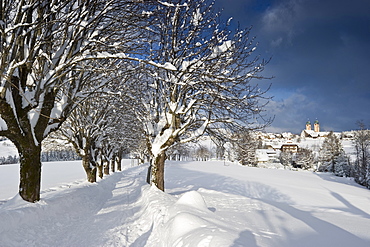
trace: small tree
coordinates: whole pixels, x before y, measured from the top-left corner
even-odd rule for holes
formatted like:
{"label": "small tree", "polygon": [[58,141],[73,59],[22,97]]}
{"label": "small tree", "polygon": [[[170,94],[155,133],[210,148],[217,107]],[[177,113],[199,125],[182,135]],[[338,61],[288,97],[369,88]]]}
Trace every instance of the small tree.
{"label": "small tree", "polygon": [[354,134],[354,144],[356,151],[355,174],[355,178],[356,182],[369,188],[370,188],[370,130],[366,129],[365,124],[361,121],[357,122],[359,129]]}
{"label": "small tree", "polygon": [[256,150],[257,150],[259,143],[259,141],[252,135],[254,134],[249,131],[244,131],[242,132],[237,134],[235,138],[233,138],[232,142],[236,152],[237,160],[243,165],[256,166],[257,164]]}
{"label": "small tree", "polygon": [[284,166],[284,168],[291,166],[293,162],[293,153],[289,151],[282,151],[279,156],[280,163]]}
{"label": "small tree", "polygon": [[298,152],[296,154],[295,162],[303,169],[309,169],[313,167],[314,159],[314,155],[312,150],[304,148],[299,148]]}
{"label": "small tree", "polygon": [[320,171],[334,172],[337,158],[343,151],[342,145],[338,137],[331,131],[325,139],[320,150],[320,158],[321,164],[319,168],[319,172]]}
{"label": "small tree", "polygon": [[345,177],[349,177],[351,172],[350,165],[348,161],[348,158],[343,151],[335,159],[335,164],[334,173],[336,176]]}

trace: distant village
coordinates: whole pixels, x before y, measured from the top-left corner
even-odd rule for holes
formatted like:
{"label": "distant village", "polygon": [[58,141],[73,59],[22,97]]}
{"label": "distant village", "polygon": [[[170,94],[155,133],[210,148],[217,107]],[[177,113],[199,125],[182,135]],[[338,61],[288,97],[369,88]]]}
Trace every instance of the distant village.
{"label": "distant village", "polygon": [[[279,168],[283,168],[281,157],[282,153],[290,154],[294,157],[308,150],[313,154],[312,160],[318,160],[320,149],[324,141],[330,132],[326,131],[324,132],[320,130],[320,124],[317,119],[313,124],[309,121],[302,125],[303,129],[299,135],[288,132],[280,133],[253,132],[253,139],[259,143],[253,148],[246,152],[252,152],[255,154],[247,154],[247,156],[254,156],[244,165],[255,165],[260,167]],[[183,160],[194,159],[198,160],[221,159],[234,162],[241,162],[236,147],[229,143],[223,144],[224,150],[220,156],[218,153],[219,148],[211,138],[205,136],[197,143],[189,147],[187,153],[182,153],[186,148],[173,149],[168,151],[168,158],[171,160]],[[332,132],[340,140],[344,150],[348,157],[355,160],[355,151],[353,145],[353,131],[347,131],[345,132]],[[246,141],[245,146],[252,145]]]}
{"label": "distant village", "polygon": [[[279,134],[258,132],[257,134],[259,139],[263,141],[263,149],[256,149],[257,161],[259,164],[279,162],[279,156],[281,152],[286,152],[297,153],[301,147],[302,148],[312,150],[316,156],[320,150],[321,145],[330,132],[326,131],[327,132],[320,131],[320,124],[318,120],[315,120],[312,130],[312,123],[309,121],[307,121],[304,129],[302,130],[300,135],[296,135],[288,132]],[[343,147],[348,155],[350,155],[354,153],[352,142],[353,135],[353,131],[348,131],[344,132],[333,132],[342,142]]]}

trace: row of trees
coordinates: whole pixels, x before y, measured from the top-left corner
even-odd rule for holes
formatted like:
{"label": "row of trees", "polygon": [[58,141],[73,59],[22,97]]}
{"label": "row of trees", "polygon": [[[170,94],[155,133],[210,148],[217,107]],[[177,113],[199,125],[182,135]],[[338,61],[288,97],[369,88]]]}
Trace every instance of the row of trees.
{"label": "row of trees", "polygon": [[34,202],[39,200],[40,192],[41,166],[40,158],[41,154],[41,143],[50,133],[58,129],[77,106],[109,81],[101,70],[106,62],[100,62],[110,57],[110,53],[125,53],[126,60],[130,58],[131,47],[135,48],[135,43],[131,43],[137,32],[133,33],[132,29],[139,18],[136,13],[143,3],[132,1],[102,1],[98,0],[88,1],[81,1],[77,0],[67,1],[12,0],[8,1],[0,1],[0,111],[0,135],[7,137],[14,143],[18,150],[20,158],[20,179],[19,194],[25,201]]}
{"label": "row of trees", "polygon": [[9,164],[15,164],[19,162],[19,158],[15,155],[14,156],[10,155],[7,156],[9,157],[0,157],[0,165]]}
{"label": "row of trees", "polygon": [[[41,161],[43,162],[56,161],[62,161],[79,160],[80,158],[75,152],[74,150],[52,150],[54,151],[50,151],[42,152],[41,157]],[[0,165],[9,164],[15,164],[19,163],[19,157],[16,155],[12,156],[12,155],[7,156],[9,157],[0,157]]]}
{"label": "row of trees", "polygon": [[178,0],[167,2],[152,0],[145,1],[137,0],[46,1],[32,0],[0,1],[0,135],[9,138],[17,147],[20,158],[20,179],[19,194],[25,201],[34,202],[40,199],[41,159],[41,145],[43,140],[56,130],[61,130],[56,135],[71,143],[81,157],[89,181],[95,181],[98,163],[118,160],[123,150],[139,148],[143,142],[151,161],[150,182],[164,191],[164,162],[166,158],[166,151],[175,145],[195,140],[205,133],[222,138],[225,129],[232,132],[242,129],[258,129],[269,123],[269,120],[257,121],[267,100],[264,95],[268,87],[263,90],[250,79],[262,79],[261,73],[267,62],[253,55],[256,48],[255,40],[249,37],[250,30],[230,30],[230,22],[222,23],[212,4],[205,0],[198,1]]}

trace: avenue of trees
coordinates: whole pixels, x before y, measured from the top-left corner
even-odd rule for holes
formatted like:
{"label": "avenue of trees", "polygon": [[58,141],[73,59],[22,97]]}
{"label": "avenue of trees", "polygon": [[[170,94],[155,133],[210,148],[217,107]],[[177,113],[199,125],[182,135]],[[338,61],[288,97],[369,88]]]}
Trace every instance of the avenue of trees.
{"label": "avenue of trees", "polygon": [[257,43],[249,36],[250,30],[230,30],[229,22],[222,23],[212,4],[205,0],[197,1],[176,0],[167,2],[157,1],[98,0],[84,1],[0,0],[0,135],[9,138],[18,149],[20,160],[20,179],[19,194],[25,201],[34,202],[40,200],[41,158],[42,141],[53,132],[59,129],[55,135],[70,143],[81,157],[89,181],[95,182],[98,167],[113,168],[127,149],[142,149],[151,159],[150,182],[164,191],[164,162],[167,157],[165,152],[173,146],[195,140],[206,133],[222,139],[225,132],[234,133],[240,130],[260,129],[271,121],[262,117],[264,106],[268,100],[264,96],[269,87],[261,88],[254,79],[263,79],[262,72],[267,62],[254,55]]}
{"label": "avenue of trees", "polygon": [[25,201],[34,202],[39,200],[40,190],[41,166],[40,158],[42,141],[52,132],[58,129],[76,107],[93,93],[102,88],[109,80],[104,71],[104,63],[96,60],[101,59],[122,57],[126,59],[139,60],[131,54],[136,54],[140,44],[134,41],[140,34],[138,26],[143,20],[141,13],[142,3],[133,1],[102,1],[98,0],[86,1],[74,0],[68,1],[11,0],[0,2],[0,134],[8,138],[14,143],[18,150],[20,158],[20,179],[19,194]]}

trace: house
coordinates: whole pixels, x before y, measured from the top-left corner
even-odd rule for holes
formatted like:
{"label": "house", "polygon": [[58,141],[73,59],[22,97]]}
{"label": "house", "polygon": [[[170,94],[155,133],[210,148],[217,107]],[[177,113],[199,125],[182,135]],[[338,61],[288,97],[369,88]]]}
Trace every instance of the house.
{"label": "house", "polygon": [[273,142],[267,142],[265,143],[265,147],[266,149],[270,149],[276,151],[276,150],[280,150],[281,146],[280,142],[276,141],[271,141]]}
{"label": "house", "polygon": [[278,155],[276,151],[271,149],[258,149],[256,150],[256,154],[257,162],[260,163],[265,163],[270,162],[276,159],[277,159]]}
{"label": "house", "polygon": [[282,144],[280,150],[283,152],[288,152],[297,153],[298,151],[298,145],[293,143],[284,143],[286,144]]}

